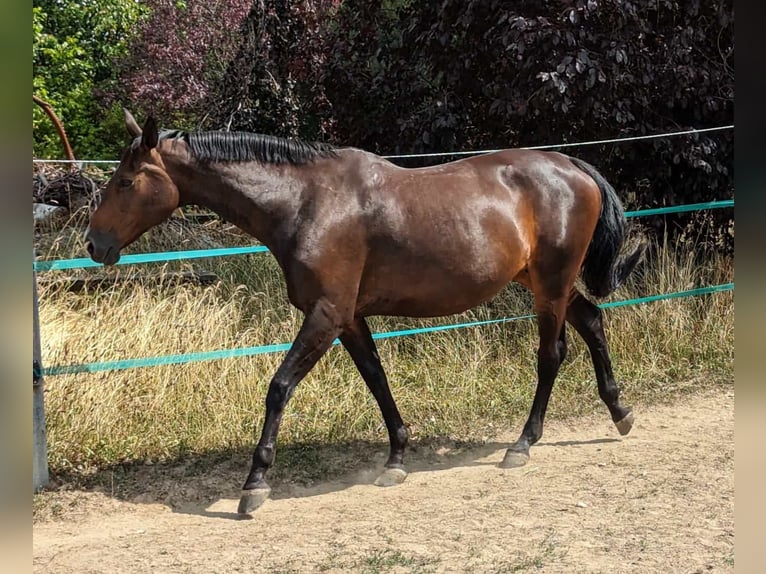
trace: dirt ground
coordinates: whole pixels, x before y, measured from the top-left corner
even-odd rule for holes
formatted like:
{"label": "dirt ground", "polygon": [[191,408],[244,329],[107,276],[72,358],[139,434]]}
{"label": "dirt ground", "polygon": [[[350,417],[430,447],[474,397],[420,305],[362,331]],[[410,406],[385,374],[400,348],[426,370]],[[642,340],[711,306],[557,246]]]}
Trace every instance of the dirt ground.
{"label": "dirt ground", "polygon": [[410,474],[403,485],[384,489],[371,485],[385,455],[382,448],[355,471],[307,486],[275,480],[273,497],[248,520],[236,519],[237,489],[247,468],[247,459],[225,464],[216,473],[165,471],[158,465],[143,468],[130,489],[62,489],[42,495],[38,503],[58,511],[37,518],[33,531],[34,572],[70,573],[217,572],[573,572],[602,573],[734,572],[734,395],[732,389],[678,398],[675,404],[636,408],[636,424],[629,436],[621,438],[605,413],[578,420],[548,423],[542,443],[532,448],[530,463],[524,468],[504,470],[496,466],[515,433],[472,448],[446,443],[420,446],[408,458]]}

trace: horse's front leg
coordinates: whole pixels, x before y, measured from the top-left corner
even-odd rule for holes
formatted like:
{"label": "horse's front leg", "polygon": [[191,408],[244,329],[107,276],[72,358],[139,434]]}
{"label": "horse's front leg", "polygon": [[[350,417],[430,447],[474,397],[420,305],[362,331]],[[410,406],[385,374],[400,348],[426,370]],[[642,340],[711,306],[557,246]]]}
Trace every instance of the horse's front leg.
{"label": "horse's front leg", "polygon": [[248,514],[260,506],[268,498],[271,489],[265,479],[266,472],[273,464],[275,453],[275,444],[283,412],[286,405],[298,384],[328,349],[340,332],[340,319],[334,306],[321,299],[306,317],[294,342],[270,383],[266,399],[266,415],[260,439],[253,455],[253,460],[250,472],[244,484],[238,509],[239,514]]}
{"label": "horse's front leg", "polygon": [[352,325],[347,326],[340,336],[340,340],[351,356],[356,366],[374,397],[381,411],[388,431],[390,444],[390,454],[383,473],[376,479],[375,484],[379,486],[392,486],[403,482],[407,475],[403,462],[403,457],[408,439],[408,431],[403,422],[394,400],[373,339],[364,318],[357,318]]}

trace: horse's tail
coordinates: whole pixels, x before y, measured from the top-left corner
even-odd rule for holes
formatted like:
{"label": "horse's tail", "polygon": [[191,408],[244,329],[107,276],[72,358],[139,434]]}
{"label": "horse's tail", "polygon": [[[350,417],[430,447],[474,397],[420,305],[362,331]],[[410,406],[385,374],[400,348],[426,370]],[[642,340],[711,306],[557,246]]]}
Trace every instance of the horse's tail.
{"label": "horse's tail", "polygon": [[622,205],[614,189],[594,167],[578,158],[568,158],[581,170],[589,175],[597,183],[602,195],[602,204],[601,213],[598,221],[582,267],[582,278],[589,292],[596,297],[605,297],[617,289],[631,273],[641,258],[647,246],[643,239],[632,241],[628,246],[628,226]]}

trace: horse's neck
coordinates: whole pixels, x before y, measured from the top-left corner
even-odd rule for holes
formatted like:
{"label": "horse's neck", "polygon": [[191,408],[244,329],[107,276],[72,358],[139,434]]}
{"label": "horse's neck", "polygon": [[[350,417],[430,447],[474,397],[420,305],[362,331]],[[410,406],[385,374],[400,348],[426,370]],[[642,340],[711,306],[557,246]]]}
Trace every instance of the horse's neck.
{"label": "horse's neck", "polygon": [[303,183],[298,173],[300,166],[276,166],[251,163],[233,163],[208,166],[185,165],[176,167],[175,178],[184,204],[194,204],[210,209],[226,220],[236,225],[269,247],[273,251],[289,232],[289,228],[296,216]]}

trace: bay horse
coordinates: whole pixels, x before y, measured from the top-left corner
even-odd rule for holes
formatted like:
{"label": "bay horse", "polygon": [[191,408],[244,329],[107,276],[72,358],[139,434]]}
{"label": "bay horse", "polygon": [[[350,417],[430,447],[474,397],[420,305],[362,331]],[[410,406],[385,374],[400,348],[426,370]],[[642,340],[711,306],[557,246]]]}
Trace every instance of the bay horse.
{"label": "bay horse", "polygon": [[300,330],[269,385],[263,427],[241,495],[238,512],[249,515],[267,499],[271,490],[264,476],[275,458],[275,443],[283,412],[295,388],[338,337],[349,353],[380,409],[389,434],[389,458],[375,484],[388,487],[402,482],[407,474],[402,460],[409,434],[395,403],[365,317],[376,315],[431,317],[457,314],[489,300],[513,280],[532,290],[538,325],[537,386],[529,417],[518,440],[508,448],[500,467],[519,467],[528,461],[530,447],[541,438],[546,410],[554,380],[566,354],[565,319],[584,338],[591,355],[600,395],[620,433],[627,434],[633,425],[633,410],[623,405],[612,370],[600,309],[574,286],[579,275],[592,296],[603,297],[614,291],[637,265],[646,246],[642,240],[631,241],[623,209],[614,189],[591,165],[560,153],[510,149],[425,168],[403,168],[364,150],[242,132],[159,130],[151,116],[141,128],[126,109],[125,122],[132,141],[107,185],[85,233],[85,247],[94,261],[110,265],[117,263],[121,250],[186,203],[207,207],[265,244],[281,266],[291,304],[306,314]]}

